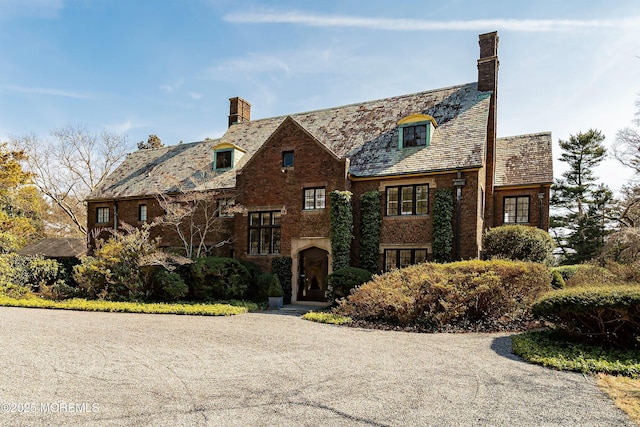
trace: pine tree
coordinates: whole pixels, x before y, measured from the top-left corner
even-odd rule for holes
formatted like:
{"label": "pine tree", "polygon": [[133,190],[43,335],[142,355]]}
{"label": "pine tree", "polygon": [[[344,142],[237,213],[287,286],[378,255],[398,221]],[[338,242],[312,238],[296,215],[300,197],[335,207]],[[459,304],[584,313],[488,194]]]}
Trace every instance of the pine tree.
{"label": "pine tree", "polygon": [[571,135],[568,141],[559,140],[559,144],[563,152],[560,158],[570,168],[562,174],[562,178],[556,180],[552,188],[552,197],[551,202],[555,212],[551,219],[551,225],[558,247],[562,250],[563,258],[562,262],[568,264],[584,262],[598,256],[603,246],[605,237],[609,230],[608,215],[613,199],[612,193],[606,185],[598,185],[594,170],[606,157],[606,149],[603,144],[605,137],[600,131],[591,129],[587,132]]}

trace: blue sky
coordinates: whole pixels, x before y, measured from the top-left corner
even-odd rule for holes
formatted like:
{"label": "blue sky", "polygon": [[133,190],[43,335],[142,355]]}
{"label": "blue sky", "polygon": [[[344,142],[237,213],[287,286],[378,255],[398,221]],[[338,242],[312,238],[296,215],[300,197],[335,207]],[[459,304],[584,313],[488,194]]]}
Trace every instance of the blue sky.
{"label": "blue sky", "polygon": [[[127,0],[0,0],[0,141],[29,133],[41,135],[67,124],[127,134],[132,149],[154,132],[166,145],[222,136],[227,126],[228,98],[240,95],[252,104],[252,119],[324,108],[477,81],[478,34],[495,30],[499,31],[499,137],[552,130],[554,142],[593,127],[604,131],[610,145],[619,129],[631,125],[640,91],[640,2],[632,0],[606,1],[457,1],[435,2],[411,0],[321,1]],[[599,172],[616,188],[630,175],[611,160]],[[563,170],[557,164],[556,177]]]}

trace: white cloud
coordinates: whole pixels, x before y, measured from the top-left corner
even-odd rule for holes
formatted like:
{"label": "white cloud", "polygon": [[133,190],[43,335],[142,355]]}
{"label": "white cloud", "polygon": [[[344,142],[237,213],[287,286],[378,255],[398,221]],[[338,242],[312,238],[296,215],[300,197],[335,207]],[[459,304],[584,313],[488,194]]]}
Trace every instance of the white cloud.
{"label": "white cloud", "polygon": [[180,78],[174,82],[166,84],[160,86],[160,89],[168,93],[172,93],[174,92],[182,86],[183,86],[184,82],[184,78]]}
{"label": "white cloud", "polygon": [[587,28],[607,28],[636,27],[640,25],[640,17],[632,17],[617,19],[576,20],[564,20],[548,19],[544,20],[526,19],[496,19],[478,20],[430,21],[409,19],[366,18],[362,17],[331,15],[317,15],[301,12],[293,11],[291,12],[269,12],[263,13],[251,12],[247,13],[243,12],[227,14],[224,18],[227,22],[236,23],[279,23],[294,24],[318,27],[337,27],[360,28],[376,30],[401,31],[474,31],[497,30],[532,32],[566,31],[574,29]]}
{"label": "white cloud", "polygon": [[197,100],[201,99],[203,95],[201,93],[193,92],[188,92],[188,94],[193,100]]}
{"label": "white cloud", "polygon": [[135,123],[132,119],[128,119],[122,122],[110,124],[106,124],[105,127],[108,130],[120,134],[124,134],[133,129],[140,128],[146,126],[145,124],[141,123]]}
{"label": "white cloud", "polygon": [[89,95],[77,92],[50,88],[30,87],[10,85],[0,85],[0,91],[4,90],[8,91],[26,93],[42,95],[47,95],[64,97],[80,99],[90,99],[91,97]]}

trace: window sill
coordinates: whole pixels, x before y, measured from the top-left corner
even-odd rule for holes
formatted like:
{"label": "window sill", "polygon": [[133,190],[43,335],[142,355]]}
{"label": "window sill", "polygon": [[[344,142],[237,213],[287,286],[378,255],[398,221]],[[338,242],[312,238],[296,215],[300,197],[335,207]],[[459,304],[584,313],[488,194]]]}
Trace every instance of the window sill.
{"label": "window sill", "polygon": [[416,220],[429,219],[431,215],[427,214],[421,214],[419,215],[400,215],[384,216],[385,221],[386,219],[394,221],[399,220]]}

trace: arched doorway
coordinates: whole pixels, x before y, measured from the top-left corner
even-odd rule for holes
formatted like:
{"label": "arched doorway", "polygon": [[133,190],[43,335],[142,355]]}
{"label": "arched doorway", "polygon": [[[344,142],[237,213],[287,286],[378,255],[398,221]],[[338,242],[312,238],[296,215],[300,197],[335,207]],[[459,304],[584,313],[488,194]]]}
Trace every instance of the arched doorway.
{"label": "arched doorway", "polygon": [[322,249],[315,247],[299,252],[299,282],[297,299],[308,301],[326,301],[327,282],[328,270],[328,252]]}

